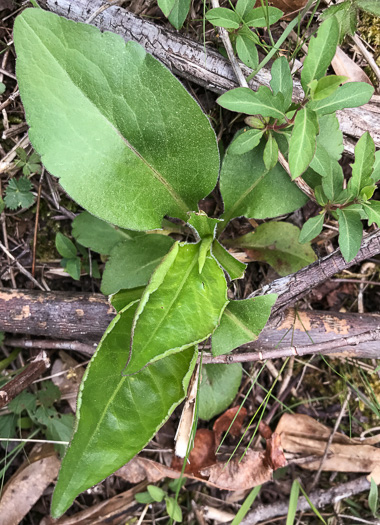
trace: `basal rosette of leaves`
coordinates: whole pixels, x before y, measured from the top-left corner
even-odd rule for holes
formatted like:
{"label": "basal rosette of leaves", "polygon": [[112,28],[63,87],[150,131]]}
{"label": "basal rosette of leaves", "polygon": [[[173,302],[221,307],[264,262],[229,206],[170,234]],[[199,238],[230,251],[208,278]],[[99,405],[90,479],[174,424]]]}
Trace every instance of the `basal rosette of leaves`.
{"label": "basal rosette of leaves", "polygon": [[[302,80],[307,98],[301,106],[292,104],[292,76],[284,56],[273,63],[271,89],[262,86],[257,93],[239,87],[218,98],[221,106],[250,115],[247,120],[250,131],[243,131],[229,147],[221,167],[220,186],[224,203],[224,213],[218,220],[198,211],[198,201],[211,193],[219,178],[219,157],[216,136],[206,115],[175,77],[139,45],[86,24],[75,23],[40,9],[27,9],[16,19],[14,37],[17,56],[16,70],[32,143],[46,168],[57,177],[68,194],[87,210],[74,221],[73,234],[78,244],[108,256],[102,283],[103,293],[112,293],[111,302],[119,313],[105,333],[83,379],[78,400],[78,410],[73,438],[64,459],[52,503],[52,516],[60,517],[78,494],[105,478],[137,454],[149,441],[183,399],[196,359],[198,344],[213,335],[213,355],[225,354],[239,345],[256,339],[268,320],[276,296],[244,301],[227,301],[227,281],[243,277],[246,265],[234,259],[217,238],[233,217],[271,218],[296,210],[308,201],[277,161],[279,149],[289,156],[293,179],[310,169],[322,184],[314,189],[327,210],[338,215],[352,252],[358,245],[351,242],[350,226],[365,216],[374,223],[380,218],[380,211],[369,201],[379,159],[367,166],[367,153],[373,150],[369,138],[359,143],[352,182],[346,190],[355,194],[354,202],[333,208],[332,202],[342,198],[336,180],[328,172],[336,173],[341,147],[319,135],[323,126],[331,127],[334,110],[367,102],[373,91],[368,85],[341,84],[342,79],[323,80],[337,40],[335,23],[328,20],[305,62]],[[191,242],[174,242],[165,226],[165,216],[181,219],[184,227],[176,232]],[[268,14],[254,9],[248,4],[244,22],[252,27],[262,27]],[[60,238],[60,249],[77,259],[75,247]],[[169,2],[162,4],[172,15],[183,4]],[[301,160],[293,154],[302,147]],[[317,54],[321,45],[325,59]],[[226,403],[234,396],[230,389]]]}
{"label": "basal rosette of leaves", "polygon": [[[80,264],[77,251],[88,247],[109,257],[101,288],[107,293],[113,293],[112,302],[119,313],[106,332],[84,376],[78,400],[78,409],[73,437],[63,461],[52,504],[52,516],[57,517],[63,514],[78,494],[106,477],[129,460],[144,447],[184,397],[197,355],[197,345],[225,323],[223,313],[228,303],[226,274],[231,279],[242,278],[246,265],[236,260],[216,239],[217,228],[223,222],[198,211],[198,201],[209,194],[216,184],[219,171],[219,156],[215,133],[199,106],[172,74],[135,42],[126,43],[117,35],[100,31],[89,25],[76,23],[39,9],[26,9],[16,20],[14,32],[19,86],[29,126],[30,139],[43,164],[60,182],[71,197],[88,210],[74,221],[73,234],[77,244],[62,236],[57,237],[57,249],[63,256]],[[235,328],[240,340],[255,340],[268,319],[275,296],[267,301],[251,301],[244,310],[243,323],[257,318],[252,328]],[[165,214],[187,221],[192,243],[175,242],[162,227]],[[297,196],[283,211],[293,211],[305,201],[296,187]],[[221,411],[233,394],[231,389],[227,398],[219,404]],[[218,353],[230,351],[235,345],[219,348]],[[239,309],[235,309],[235,320],[239,325]]]}

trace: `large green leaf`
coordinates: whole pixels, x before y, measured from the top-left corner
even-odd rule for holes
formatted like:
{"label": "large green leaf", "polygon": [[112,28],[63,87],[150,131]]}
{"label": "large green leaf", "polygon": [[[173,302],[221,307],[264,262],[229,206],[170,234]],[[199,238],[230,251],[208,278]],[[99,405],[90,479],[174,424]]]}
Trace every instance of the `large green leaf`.
{"label": "large green leaf", "polygon": [[325,75],[328,67],[335,54],[339,36],[339,28],[338,23],[335,17],[331,17],[322,23],[318,30],[317,36],[310,39],[308,53],[305,59],[301,75],[301,82],[305,91],[307,91],[309,83],[314,79],[318,80]]}
{"label": "large green leaf", "polygon": [[41,156],[46,168],[60,179],[61,184],[70,196],[95,215],[113,224],[130,229],[141,230],[159,228],[165,214],[186,219],[186,211],[197,209],[197,202],[212,190],[217,180],[219,160],[215,136],[208,120],[198,105],[169,70],[147,53],[140,45],[131,41],[126,44],[120,36],[109,32],[102,33],[92,25],[76,23],[40,9],[26,9],[16,20],[14,34],[17,56],[17,74],[21,95],[30,129],[29,134],[32,143]]}
{"label": "large green leaf", "polygon": [[254,7],[256,0],[238,0],[235,8],[238,15],[242,17],[250,12]]}
{"label": "large green leaf", "polygon": [[269,318],[273,306],[277,298],[277,294],[271,294],[251,299],[230,301],[222,316],[220,324],[212,336],[212,352],[214,356],[225,354],[237,347],[251,341],[255,341],[262,330],[265,326]]}
{"label": "large green leaf", "polygon": [[258,129],[250,129],[244,128],[242,132],[234,138],[229,147],[229,153],[233,155],[240,155],[246,153],[251,150],[258,146],[263,135],[263,131]]}
{"label": "large green leaf", "polygon": [[249,233],[233,240],[228,243],[249,250],[250,256],[259,261],[264,261],[271,265],[281,277],[295,272],[316,260],[316,256],[309,244],[302,244],[298,241],[300,232],[299,228],[289,223],[272,221],[261,225],[257,227],[254,233]]}
{"label": "large green leaf", "polygon": [[242,366],[239,362],[234,364],[207,364],[202,367],[202,378],[199,391],[198,402],[198,414],[200,418],[208,421],[218,414],[227,409],[234,399],[239,389],[242,377]]}
{"label": "large green leaf", "polygon": [[317,117],[315,112],[305,107],[298,112],[295,119],[294,126],[289,145],[289,165],[292,177],[294,179],[300,176],[307,168],[312,160],[316,150],[316,139],[319,129]]}
{"label": "large green leaf", "polygon": [[288,109],[292,101],[293,87],[293,81],[289,64],[285,56],[282,56],[275,60],[272,66],[271,71],[271,79],[270,84],[274,94],[282,93],[284,97],[285,108]]}
{"label": "large green leaf", "polygon": [[57,518],[63,514],[78,494],[94,485],[115,471],[135,456],[150,440],[185,396],[189,379],[196,359],[196,352],[193,347],[151,365],[132,377],[123,377],[121,373],[128,355],[134,307],[126,308],[112,321],[103,338],[85,373],[79,393],[75,433],[70,446],[64,458],[52,502],[52,515]]}
{"label": "large green leaf", "polygon": [[188,14],[190,8],[191,0],[175,0],[172,8],[168,16],[168,19],[173,26],[177,29],[181,29],[185,21]]}
{"label": "large green leaf", "polygon": [[82,212],[73,220],[72,227],[72,234],[79,244],[88,248],[95,252],[105,255],[109,255],[112,249],[119,243],[126,240],[129,240],[141,234],[133,231],[130,231],[118,228],[94,216],[87,212]]}
{"label": "large green leaf", "polygon": [[344,149],[343,142],[343,134],[340,129],[339,122],[335,114],[330,114],[318,117],[319,130],[319,134],[317,137],[317,149],[316,154],[317,154],[319,146],[322,146],[327,153],[335,160],[340,160]]}
{"label": "large green leaf", "polygon": [[342,83],[348,80],[348,77],[343,76],[329,75],[330,76],[323,77],[317,82],[315,87],[312,93],[312,100],[321,100],[333,94]]}
{"label": "large green leaf", "polygon": [[153,274],[137,308],[132,331],[133,335],[130,355],[126,369],[126,374],[133,374],[148,364],[193,345],[205,339],[211,335],[219,323],[222,314],[227,302],[227,284],[222,270],[212,256],[208,255],[205,259],[202,273],[199,273],[198,259],[202,243],[181,245],[176,243]]}
{"label": "large green leaf", "polygon": [[101,290],[106,296],[117,292],[122,289],[128,289],[142,286],[147,284],[150,277],[154,270],[171,247],[174,241],[170,237],[158,234],[146,234],[136,238],[119,243],[111,251],[110,256],[106,264],[102,279]]}
{"label": "large green leaf", "polygon": [[352,176],[349,182],[348,187],[354,197],[358,196],[360,192],[364,187],[369,185],[373,182],[371,177],[375,161],[375,145],[373,140],[369,133],[365,132],[358,141],[355,147],[355,160],[352,166]]}
{"label": "large green leaf", "polygon": [[247,36],[243,34],[238,34],[236,41],[236,47],[237,53],[241,61],[250,68],[255,69],[258,65],[259,61],[258,52],[255,44],[253,40]]}
{"label": "large green leaf", "polygon": [[225,208],[223,216],[226,226],[228,221],[235,217],[243,216],[260,219],[278,216],[282,214],[292,212],[305,204],[307,198],[290,179],[279,163],[271,171],[267,172],[263,160],[264,141],[257,148],[243,155],[235,156],[227,150],[223,162],[220,177],[220,186]]}
{"label": "large green leaf", "polygon": [[345,209],[338,209],[337,211],[339,227],[339,236],[338,240],[341,251],[344,258],[347,262],[351,261],[357,254],[360,249],[363,231],[363,226],[361,220],[360,210],[362,209],[360,205],[353,205]]}
{"label": "large green leaf", "polygon": [[269,88],[265,86],[261,86],[256,93],[248,88],[241,87],[233,89],[223,94],[217,99],[217,103],[228,110],[238,112],[245,113],[249,115],[254,115],[258,114],[265,117],[284,118],[284,98],[281,92],[276,95],[275,96]]}
{"label": "large green leaf", "polygon": [[317,113],[318,117],[324,115],[333,113],[340,109],[358,107],[367,103],[370,99],[374,91],[374,88],[368,84],[363,82],[352,82],[341,85],[332,95],[322,100],[310,102],[307,106],[308,107]]}
{"label": "large green leaf", "polygon": [[218,7],[220,8],[215,8],[210,10],[206,13],[205,18],[213,25],[229,29],[235,29],[239,28],[240,22],[239,16],[231,10],[226,8]]}

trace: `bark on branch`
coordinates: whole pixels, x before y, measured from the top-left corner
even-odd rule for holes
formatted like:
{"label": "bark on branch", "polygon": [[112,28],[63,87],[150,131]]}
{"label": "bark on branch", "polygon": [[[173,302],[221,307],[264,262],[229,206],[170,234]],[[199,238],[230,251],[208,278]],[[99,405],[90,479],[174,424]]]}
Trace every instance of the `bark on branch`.
{"label": "bark on branch", "polygon": [[[137,41],[150,53],[162,62],[176,74],[190,80],[215,92],[220,93],[238,86],[234,72],[229,62],[213,49],[192,40],[175,31],[168,30],[133,14],[122,8],[114,6],[104,11],[91,22],[101,29],[120,34],[126,41],[131,40]],[[369,131],[377,146],[380,147],[380,104],[375,97],[370,103],[358,108],[346,109],[337,113],[341,128],[345,135],[345,152],[352,154],[355,142],[352,137],[359,138],[365,131]],[[74,20],[84,22],[101,6],[105,3],[104,0],[40,0],[39,4],[46,9]],[[269,86],[270,78],[270,71],[263,68],[249,84],[255,91],[262,85]],[[300,83],[296,79],[292,98],[296,101],[302,100],[303,92]],[[252,71],[241,63],[241,68],[246,77]]]}

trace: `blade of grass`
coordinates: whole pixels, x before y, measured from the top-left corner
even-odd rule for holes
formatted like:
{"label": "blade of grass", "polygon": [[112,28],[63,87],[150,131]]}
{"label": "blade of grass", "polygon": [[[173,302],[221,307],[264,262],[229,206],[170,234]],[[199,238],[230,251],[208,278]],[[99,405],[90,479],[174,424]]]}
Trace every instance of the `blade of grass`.
{"label": "blade of grass", "polygon": [[287,516],[286,525],[293,525],[294,523],[295,518],[297,510],[297,506],[298,502],[300,487],[298,480],[294,480],[292,485],[290,494],[289,499],[288,515]]}
{"label": "blade of grass", "polygon": [[231,523],[231,525],[239,525],[246,515],[254,502],[261,488],[261,485],[254,487],[243,503],[235,517]]}

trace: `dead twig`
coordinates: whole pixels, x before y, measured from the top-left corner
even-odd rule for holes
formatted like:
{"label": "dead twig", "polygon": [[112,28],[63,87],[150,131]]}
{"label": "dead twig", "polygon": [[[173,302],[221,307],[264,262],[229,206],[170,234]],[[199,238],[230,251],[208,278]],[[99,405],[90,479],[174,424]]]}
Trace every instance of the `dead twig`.
{"label": "dead twig", "polygon": [[45,352],[42,351],[33,359],[24,371],[23,371],[1,388],[0,393],[0,408],[2,408],[6,405],[26,388],[30,385],[42,374],[49,368],[50,362]]}

